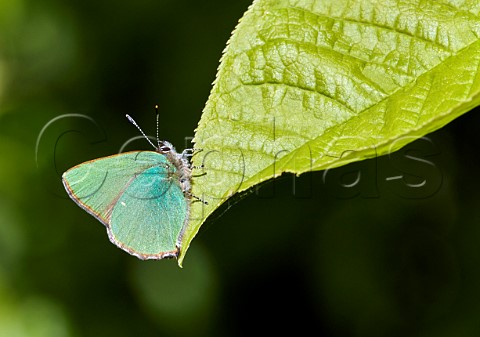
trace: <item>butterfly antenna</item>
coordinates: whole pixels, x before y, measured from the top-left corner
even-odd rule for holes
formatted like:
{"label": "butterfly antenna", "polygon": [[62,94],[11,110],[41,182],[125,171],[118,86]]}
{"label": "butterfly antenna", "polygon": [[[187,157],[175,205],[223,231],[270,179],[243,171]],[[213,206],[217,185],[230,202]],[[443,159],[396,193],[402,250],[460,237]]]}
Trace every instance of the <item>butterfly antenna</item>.
{"label": "butterfly antenna", "polygon": [[158,105],[155,105],[156,117],[156,136],[157,140],[158,148],[160,148],[159,129],[159,112]]}
{"label": "butterfly antenna", "polygon": [[132,123],[141,133],[148,142],[156,149],[158,148],[153,144],[150,140],[139,126],[132,117],[130,117],[127,113],[126,116],[130,123]]}

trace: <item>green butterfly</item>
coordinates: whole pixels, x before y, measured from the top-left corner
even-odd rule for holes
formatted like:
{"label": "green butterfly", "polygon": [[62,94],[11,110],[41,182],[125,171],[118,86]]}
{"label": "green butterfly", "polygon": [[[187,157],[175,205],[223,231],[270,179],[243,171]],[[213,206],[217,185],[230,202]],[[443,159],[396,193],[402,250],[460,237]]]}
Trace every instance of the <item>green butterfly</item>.
{"label": "green butterfly", "polygon": [[[85,162],[74,167],[65,172],[62,177],[63,183],[68,194],[78,205],[105,225],[110,241],[127,252],[141,259],[158,259],[179,256],[180,244],[185,227],[188,223],[191,200],[191,168],[188,158],[191,154],[188,149],[179,154],[169,142],[157,140],[158,147],[153,144],[128,114],[127,117],[156,149],[156,151],[135,151],[118,154]],[[157,114],[157,130],[158,128],[158,112]]]}

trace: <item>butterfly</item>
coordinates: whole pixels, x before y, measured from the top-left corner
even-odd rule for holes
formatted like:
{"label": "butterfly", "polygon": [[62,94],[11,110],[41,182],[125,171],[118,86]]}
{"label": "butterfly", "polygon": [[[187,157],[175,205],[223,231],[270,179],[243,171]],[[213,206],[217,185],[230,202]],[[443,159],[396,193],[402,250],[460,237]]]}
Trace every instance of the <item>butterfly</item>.
{"label": "butterfly", "polygon": [[131,117],[127,115],[128,120],[137,127],[150,144],[155,147],[155,151],[135,151],[122,153],[85,162],[71,168],[62,175],[63,184],[70,198],[86,211],[105,225],[110,241],[123,250],[141,259],[159,259],[179,256],[182,236],[189,219],[190,207],[192,198],[191,189],[192,170],[189,160],[193,152],[191,148],[178,154],[172,144],[158,139],[158,107],[157,110],[157,147],[153,144]]}

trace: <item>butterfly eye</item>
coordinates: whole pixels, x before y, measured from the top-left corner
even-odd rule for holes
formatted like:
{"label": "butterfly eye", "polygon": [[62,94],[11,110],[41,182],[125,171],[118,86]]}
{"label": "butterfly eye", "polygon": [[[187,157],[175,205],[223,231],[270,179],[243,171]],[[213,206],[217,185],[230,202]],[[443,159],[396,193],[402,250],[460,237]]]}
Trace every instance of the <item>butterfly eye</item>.
{"label": "butterfly eye", "polygon": [[171,150],[171,148],[167,146],[162,146],[158,149],[162,152],[170,152]]}

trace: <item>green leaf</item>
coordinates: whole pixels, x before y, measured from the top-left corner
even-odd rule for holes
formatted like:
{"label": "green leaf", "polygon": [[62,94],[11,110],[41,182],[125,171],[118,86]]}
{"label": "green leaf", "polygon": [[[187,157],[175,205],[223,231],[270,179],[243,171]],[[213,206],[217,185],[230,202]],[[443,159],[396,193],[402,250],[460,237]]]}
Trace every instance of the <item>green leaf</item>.
{"label": "green leaf", "polygon": [[388,0],[384,1],[360,0],[256,0],[249,9],[234,32],[222,58],[216,80],[195,135],[196,148],[204,149],[193,158],[194,165],[204,165],[206,175],[194,179],[193,193],[204,198],[209,204],[193,203],[192,218],[183,238],[180,265],[191,241],[208,215],[232,195],[286,172],[298,174],[312,170],[323,170],[395,151],[413,140],[437,129],[479,104],[480,79],[478,73],[480,54],[480,8],[477,1]]}

